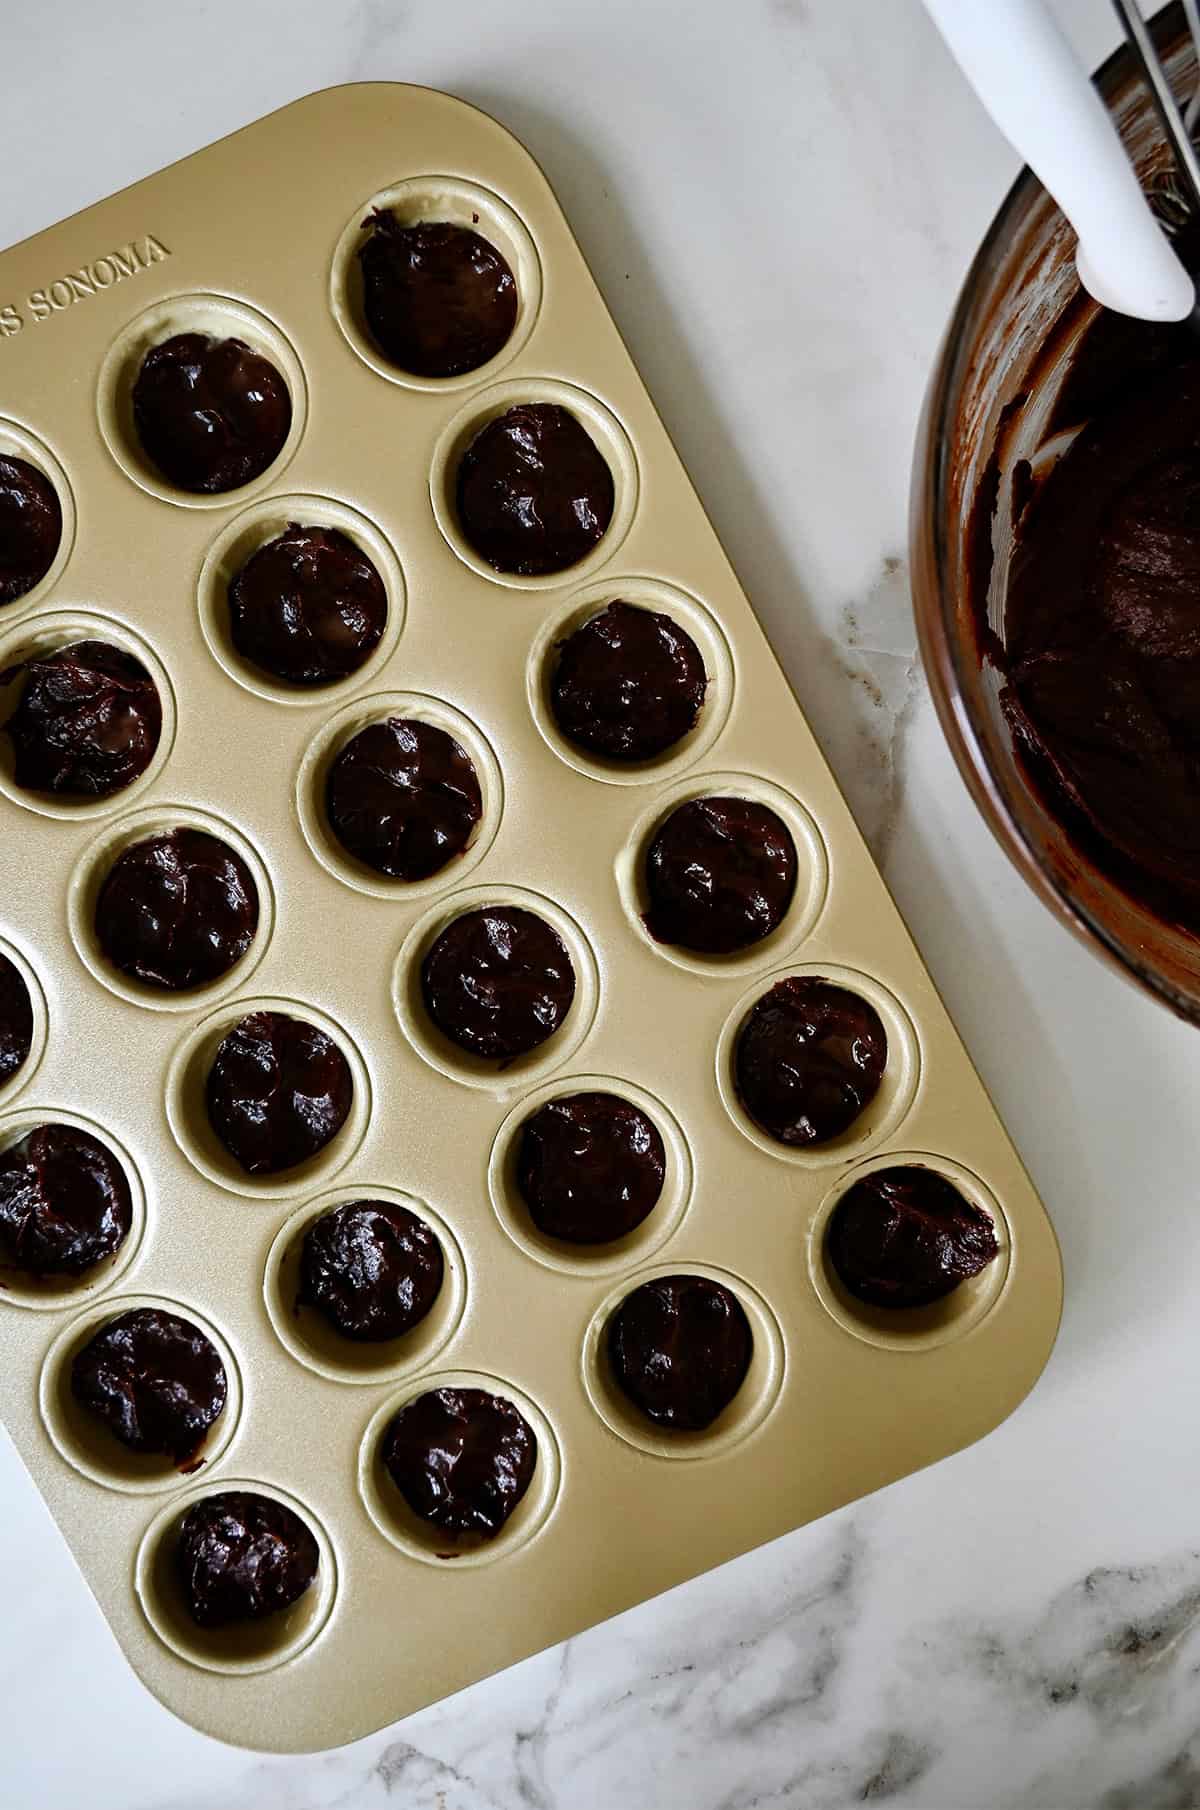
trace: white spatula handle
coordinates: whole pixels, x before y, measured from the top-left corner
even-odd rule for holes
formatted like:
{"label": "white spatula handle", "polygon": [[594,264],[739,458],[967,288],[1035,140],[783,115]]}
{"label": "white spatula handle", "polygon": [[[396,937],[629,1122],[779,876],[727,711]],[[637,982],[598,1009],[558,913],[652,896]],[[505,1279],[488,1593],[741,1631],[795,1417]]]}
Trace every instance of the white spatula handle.
{"label": "white spatula handle", "polygon": [[1043,0],[925,0],[925,5],[958,64],[1000,130],[1052,194],[1078,235],[1077,268],[1084,287],[1103,305],[1130,316],[1153,321],[1177,321],[1190,313],[1196,302],[1195,287],[1155,219],[1107,111]]}

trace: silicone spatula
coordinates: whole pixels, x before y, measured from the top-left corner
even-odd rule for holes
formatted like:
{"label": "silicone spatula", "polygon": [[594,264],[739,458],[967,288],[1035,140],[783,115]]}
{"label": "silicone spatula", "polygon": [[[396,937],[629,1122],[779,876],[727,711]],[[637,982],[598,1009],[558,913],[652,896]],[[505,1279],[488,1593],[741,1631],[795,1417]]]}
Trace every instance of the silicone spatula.
{"label": "silicone spatula", "polygon": [[1076,262],[1081,283],[1103,306],[1146,321],[1176,321],[1192,314],[1197,305],[1196,288],[1152,212],[1106,108],[1043,0],[925,0],[925,5],[955,59],[998,128],[1052,194],[1078,235]]}

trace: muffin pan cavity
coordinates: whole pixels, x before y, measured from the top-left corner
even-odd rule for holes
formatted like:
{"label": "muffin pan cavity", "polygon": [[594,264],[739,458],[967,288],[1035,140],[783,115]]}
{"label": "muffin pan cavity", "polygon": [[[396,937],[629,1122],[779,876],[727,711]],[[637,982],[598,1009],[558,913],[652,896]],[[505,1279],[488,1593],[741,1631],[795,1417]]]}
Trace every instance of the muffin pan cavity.
{"label": "muffin pan cavity", "polygon": [[[163,663],[149,642],[126,624],[93,611],[53,610],[30,616],[4,634],[0,617],[0,794],[26,811],[71,822],[108,815],[130,806],[157,782],[170,756],[175,739],[176,711],[174,690]],[[25,691],[28,665],[84,642],[100,643],[137,662],[151,680],[158,698],[161,721],[156,747],[144,769],[128,784],[102,795],[35,789],[16,783],[16,747],[4,726],[16,712]]]}
{"label": "muffin pan cavity", "polygon": [[[680,1123],[665,1104],[625,1078],[590,1075],[561,1076],[520,1099],[503,1120],[494,1138],[488,1168],[488,1188],[493,1208],[504,1231],[520,1249],[537,1262],[566,1275],[591,1276],[620,1272],[652,1255],[679,1229],[692,1193],[694,1169],[690,1148]],[[634,1229],[605,1243],[573,1243],[546,1234],[534,1221],[519,1184],[518,1173],[522,1135],[527,1124],[549,1103],[591,1094],[611,1096],[634,1107],[648,1119],[661,1140],[665,1159],[661,1192],[654,1207]]]}
{"label": "muffin pan cavity", "polygon": [[[814,1289],[827,1312],[845,1332],[871,1345],[894,1352],[926,1352],[957,1342],[980,1326],[1009,1286],[1012,1244],[1007,1218],[994,1193],[971,1171],[953,1159],[934,1154],[897,1152],[864,1161],[842,1176],[821,1202],[807,1234],[807,1261]],[[982,1270],[927,1306],[891,1309],[869,1305],[847,1290],[829,1256],[828,1238],[830,1222],[841,1200],[856,1181],[872,1173],[909,1167],[930,1170],[944,1178],[992,1221],[998,1248],[996,1256]]]}
{"label": "muffin pan cavity", "polygon": [[[235,1436],[242,1406],[241,1374],[229,1343],[209,1318],[188,1304],[150,1296],[107,1296],[61,1330],[47,1351],[40,1375],[38,1397],[42,1422],[53,1444],[67,1463],[82,1476],[119,1492],[148,1495],[183,1485],[193,1473],[204,1472],[206,1478],[221,1459]],[[120,1316],[143,1309],[178,1317],[197,1329],[215,1348],[225,1375],[226,1393],[224,1405],[197,1450],[183,1465],[166,1454],[132,1451],[124,1445],[79,1402],[71,1386],[72,1363],[89,1341]]]}
{"label": "muffin pan cavity", "polygon": [[[406,1557],[430,1564],[469,1570],[513,1558],[541,1534],[555,1509],[561,1483],[562,1463],[558,1439],[546,1414],[526,1392],[499,1378],[475,1372],[446,1371],[427,1374],[388,1398],[373,1414],[361,1441],[358,1464],[358,1486],[363,1505],[379,1533]],[[412,1510],[385,1467],[382,1454],[387,1431],[397,1413],[425,1393],[440,1390],[479,1390],[513,1403],[536,1439],[536,1457],[531,1483],[498,1534],[485,1541],[458,1541],[446,1535]]]}
{"label": "muffin pan cavity", "polygon": [[[669,789],[643,811],[618,851],[615,866],[616,884],[631,929],[647,945],[675,966],[706,976],[742,975],[772,963],[811,933],[821,913],[828,889],[828,859],[824,839],[810,811],[779,785],[742,772],[693,775]],[[783,824],[796,854],[796,882],[781,921],[764,937],[732,953],[703,953],[652,937],[645,920],[651,904],[646,879],[647,856],[658,834],[680,806],[708,798],[746,800],[766,808]]]}
{"label": "muffin pan cavity", "polygon": [[61,518],[61,525],[56,548],[49,565],[37,582],[8,602],[0,605],[0,627],[6,626],[34,609],[45,599],[54,594],[62,579],[73,549],[76,533],[76,511],[73,490],[60,460],[41,437],[25,425],[0,414],[0,460],[18,461],[33,468],[55,493]]}
{"label": "muffin pan cavity", "polygon": [[[275,483],[292,459],[304,433],[307,410],[307,387],[299,356],[280,327],[252,304],[218,292],[171,295],[147,308],[120,331],[102,358],[95,405],[101,434],[116,463],[135,484],[161,500],[191,508],[223,508]],[[248,482],[211,494],[184,488],[170,480],[147,452],[135,421],[134,389],[148,353],[179,335],[197,335],[216,341],[235,339],[268,361],[283,380],[290,402],[290,424],[276,457]]]}
{"label": "muffin pan cavity", "polygon": [[[297,1658],[321,1635],[333,1612],[338,1591],[338,1566],[334,1544],[313,1509],[282,1489],[260,1480],[222,1480],[198,1486],[171,1500],[146,1527],[137,1551],[134,1586],[140,1607],[153,1633],[172,1654],[202,1671],[222,1674],[231,1678],[271,1671]],[[316,1542],[319,1557],[316,1575],[305,1593],[287,1609],[257,1620],[208,1629],[199,1627],[190,1616],[178,1573],[177,1555],[181,1522],[189,1509],[219,1491],[248,1491],[278,1501],[301,1518]]]}
{"label": "muffin pan cavity", "polygon": [[[319,730],[303,756],[296,780],[296,807],[306,840],[315,858],[332,874],[357,891],[398,903],[457,886],[485,858],[499,829],[503,808],[503,783],[499,761],[485,733],[460,710],[441,699],[413,692],[385,692],[363,697],[344,707]],[[481,794],[481,810],[463,848],[425,878],[410,880],[382,873],[359,858],[340,839],[331,825],[328,807],[329,774],[339,756],[364,729],[391,721],[427,723],[447,735],[468,758]]]}
{"label": "muffin pan cavity", "polygon": [[[242,998],[217,1010],[194,1027],[178,1045],[167,1069],[166,1113],[174,1137],[180,1149],[201,1176],[234,1193],[265,1200],[281,1199],[329,1180],[352,1158],[362,1140],[371,1114],[371,1084],[365,1061],[349,1034],[318,1009],[306,1002],[277,998]],[[218,1138],[211,1122],[206,1095],[209,1073],[224,1039],[245,1019],[256,1014],[277,1014],[316,1028],[336,1045],[348,1064],[352,1085],[351,1103],[345,1121],[321,1150],[290,1168],[262,1175],[248,1173]]]}
{"label": "muffin pan cavity", "polygon": [[[831,962],[815,962],[782,968],[758,981],[739,998],[721,1030],[716,1049],[716,1080],[721,1099],[736,1128],[765,1154],[800,1167],[819,1168],[861,1157],[893,1135],[903,1123],[916,1097],[921,1075],[920,1043],[910,1015],[891,990],[865,973]],[[826,982],[868,1003],[881,1020],[886,1038],[886,1058],[878,1091],[840,1135],[804,1146],[793,1146],[776,1138],[754,1119],[738,1093],[736,1066],[739,1041],[753,1008],[779,983],[793,978]]]}
{"label": "muffin pan cavity", "polygon": [[[67,906],[71,934],[78,956],[95,979],[125,1001],[157,1010],[194,1010],[216,1000],[247,981],[268,949],[274,924],[274,893],[265,863],[249,839],[230,822],[190,807],[164,804],[134,812],[109,825],[85,850],[68,881]],[[97,934],[97,907],[105,884],[119,858],[129,850],[148,847],[180,830],[191,830],[216,840],[240,862],[249,880],[255,908],[255,925],[245,952],[222,974],[208,984],[174,990],[126,974],[110,960]]]}
{"label": "muffin pan cavity", "polygon": [[[460,390],[493,378],[523,350],[537,319],[542,297],[542,267],[532,235],[509,203],[486,187],[454,175],[411,177],[375,192],[353,212],[337,242],[330,273],[330,301],[333,315],[352,350],[377,374],[401,386],[422,390]],[[359,253],[369,237],[366,223],[375,212],[390,212],[402,228],[444,223],[473,232],[495,248],[507,265],[516,287],[515,320],[506,341],[491,358],[457,375],[442,378],[417,375],[386,356],[371,329],[364,305],[364,279]]]}
{"label": "muffin pan cavity", "polygon": [[[744,1280],[714,1266],[682,1261],[664,1262],[628,1275],[604,1297],[588,1322],[581,1353],[583,1381],[589,1401],[609,1431],[629,1445],[656,1458],[695,1460],[723,1456],[756,1432],[777,1402],[784,1381],[785,1346],[777,1318],[764,1297]],[[700,1431],[686,1431],[660,1425],[640,1411],[615,1381],[607,1345],[613,1314],[636,1288],[655,1279],[679,1276],[699,1277],[727,1288],[735,1297],[749,1323],[752,1345],[749,1367],[735,1395],[711,1425]]]}
{"label": "muffin pan cavity", "polygon": [[[403,629],[406,610],[406,589],[399,557],[383,530],[359,510],[333,497],[295,494],[268,497],[250,506],[225,525],[210,546],[199,574],[197,600],[201,629],[213,657],[234,681],[255,695],[285,704],[313,709],[326,708],[369,683],[393,655]],[[237,576],[254,556],[294,526],[333,532],[346,538],[360,555],[370,562],[382,583],[386,601],[385,625],[379,641],[351,673],[320,683],[289,682],[240,652],[231,629],[229,590]]]}
{"label": "muffin pan cavity", "polygon": [[[587,578],[615,554],[628,534],[637,509],[639,485],[637,460],[629,436],[612,409],[599,398],[557,378],[514,379],[495,385],[467,404],[447,423],[434,448],[429,490],[435,517],[450,549],[475,573],[497,584],[521,590],[544,591]],[[575,562],[545,573],[529,575],[498,569],[483,558],[464,532],[456,497],[463,458],[484,431],[515,407],[543,403],[566,411],[587,435],[608,467],[613,489],[612,517],[595,545]]]}
{"label": "muffin pan cavity", "polygon": [[[394,1380],[431,1365],[455,1335],[463,1318],[467,1296],[467,1269],[460,1243],[443,1216],[427,1203],[394,1188],[368,1180],[353,1186],[344,1185],[300,1206],[280,1227],[268,1254],[263,1283],[265,1307],[278,1338],[294,1358],[318,1374],[344,1383],[370,1384]],[[430,1228],[440,1247],[443,1264],[442,1282],[429,1312],[409,1330],[395,1339],[362,1342],[343,1336],[315,1306],[299,1303],[302,1253],[305,1235],[316,1222],[343,1204],[361,1201],[390,1203],[415,1215]]]}
{"label": "muffin pan cavity", "polygon": [[[531,645],[527,668],[527,694],[534,721],[549,747],[570,766],[597,779],[620,785],[643,785],[672,778],[699,759],[713,745],[728,718],[733,699],[734,665],[729,645],[719,624],[706,606],[677,587],[657,578],[613,575],[596,581],[575,593],[544,620]],[[643,611],[665,616],[693,640],[702,658],[707,682],[704,698],[692,728],[654,757],[628,760],[601,755],[574,742],[564,733],[555,713],[553,690],[563,643],[578,630],[592,622],[617,600]]]}

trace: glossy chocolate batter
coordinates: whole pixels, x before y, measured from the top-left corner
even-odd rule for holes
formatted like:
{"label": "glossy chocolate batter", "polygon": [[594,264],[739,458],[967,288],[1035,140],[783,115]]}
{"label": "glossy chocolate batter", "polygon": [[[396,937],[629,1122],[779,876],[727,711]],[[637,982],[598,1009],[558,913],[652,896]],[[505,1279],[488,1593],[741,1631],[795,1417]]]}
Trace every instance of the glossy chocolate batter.
{"label": "glossy chocolate batter", "polygon": [[532,1428],[510,1400],[479,1389],[442,1387],[428,1392],[402,1407],[387,1427],[382,1450],[383,1463],[413,1513],[456,1540],[477,1543],[495,1538],[523,1498],[534,1476],[538,1445]]}
{"label": "glossy chocolate batter", "polygon": [[364,1343],[398,1339],[420,1323],[433,1307],[443,1283],[444,1257],[437,1236],[425,1221],[398,1203],[363,1198],[341,1203],[311,1223],[303,1239],[297,1304],[314,1307],[343,1337]]}
{"label": "glossy chocolate batter", "polygon": [[444,730],[423,720],[392,718],[367,725],[342,748],[329,769],[326,790],[326,811],[333,834],[351,855],[378,873],[405,881],[418,881],[438,872],[466,847],[483,810],[482,791],[473,764],[462,746]]}
{"label": "glossy chocolate batter", "polygon": [[20,972],[7,956],[0,953],[0,1088],[12,1079],[26,1060],[32,1046],[34,1022],[32,1004],[27,986]]}
{"label": "glossy chocolate batter", "polygon": [[189,1509],[181,1520],[175,1557],[180,1584],[191,1619],[203,1629],[262,1619],[288,1608],[307,1591],[317,1574],[320,1555],[315,1537],[301,1517],[283,1503],[251,1491],[233,1490],[209,1495]]}
{"label": "glossy chocolate batter", "polygon": [[41,470],[19,457],[0,454],[0,606],[11,604],[27,594],[42,580],[58,553],[62,534],[61,504],[54,486]]}
{"label": "glossy chocolate batter", "polygon": [[711,1425],[732,1401],[743,1383],[753,1354],[753,1338],[748,1318],[734,1293],[724,1285],[700,1276],[682,1274],[648,1281],[629,1293],[612,1316],[607,1327],[608,1359],[615,1382],[640,1411],[657,1424],[681,1430],[699,1431]]}
{"label": "glossy chocolate batter", "polygon": [[526,576],[557,572],[576,564],[603,537],[614,508],[614,481],[606,460],[576,417],[560,405],[537,402],[516,405],[482,429],[463,456],[457,475],[457,511],[463,535],[482,559],[499,571]]}
{"label": "glossy chocolate batter", "polygon": [[778,927],[791,903],[796,884],[797,860],[793,838],[781,818],[770,808],[753,800],[731,797],[712,797],[687,801],[671,813],[654,837],[646,858],[645,879],[649,907],[643,920],[655,940],[703,953],[731,953],[755,944]]}
{"label": "glossy chocolate batter", "polygon": [[142,1308],[129,1311],[106,1323],[76,1354],[71,1365],[70,1388],[79,1405],[103,1424],[118,1441],[137,1453],[170,1455],[182,1469],[193,1468],[206,1435],[223,1410],[227,1395],[227,1376],[215,1346],[194,1324],[179,1316],[156,1309]]}
{"label": "glossy chocolate batter", "polygon": [[851,1186],[833,1211],[827,1235],[828,1255],[843,1286],[854,1296],[873,1307],[902,1309],[927,1305],[951,1293],[960,1283],[982,1271],[997,1255],[998,1246],[991,1217],[964,1197],[948,1180],[932,1169],[915,1166],[902,1166],[872,1172]]}
{"label": "glossy chocolate batter", "polygon": [[132,1199],[128,1181],[118,1160],[98,1138],[71,1125],[49,1123],[39,1126],[0,1153],[0,1265],[37,1276],[81,1274],[117,1251],[132,1227]]}
{"label": "glossy chocolate batter", "polygon": [[206,1081],[207,1110],[214,1133],[235,1161],[250,1175],[273,1174],[288,1170],[318,1154],[336,1136],[350,1112],[354,1086],[348,1060],[335,1042],[317,1027],[286,1014],[256,1011],[238,1022],[219,1045]]}
{"label": "glossy chocolate batter", "polygon": [[322,687],[358,671],[379,644],[388,620],[385,584],[372,561],[348,536],[336,529],[290,523],[285,532],[258,549],[237,572],[227,590],[231,639],[240,656],[271,677],[299,686]]}
{"label": "glossy chocolate batter", "polygon": [[422,962],[421,979],[423,1002],[434,1024],[452,1041],[475,1056],[504,1063],[540,1045],[561,1026],[575,995],[575,976],[568,953],[558,934],[539,916],[521,907],[496,904],[461,914],[438,936]]}
{"label": "glossy chocolate batter", "polygon": [[186,826],[154,835],[125,849],[111,867],[100,888],[95,911],[95,932],[105,956],[120,971],[148,985],[176,992],[206,985],[226,974],[247,953],[258,926],[259,906],[255,882],[243,858],[225,842],[204,831]]}
{"label": "glossy chocolate batter", "polygon": [[554,1098],[535,1111],[521,1127],[516,1166],[517,1185],[536,1226],[549,1237],[580,1245],[603,1244],[624,1236],[641,1224],[657,1204],[665,1178],[665,1152],[662,1137],[650,1118],[629,1101],[611,1093],[589,1092]]}
{"label": "glossy chocolate batter", "polygon": [[[1024,463],[1014,472],[1014,508],[1020,511],[1006,610],[1004,649],[987,633],[984,647],[1008,675],[1002,702],[1031,780],[1081,851],[1108,876],[1170,921],[1200,932],[1200,341],[1185,327],[1154,326],[1101,312],[1082,338],[1046,436],[1083,425],[1067,451],[1037,483]],[[990,521],[995,485],[976,503],[975,539],[984,550],[974,580],[977,608],[990,571]],[[1061,341],[1054,335],[1043,358],[1057,357]],[[1181,247],[1192,268],[1197,264],[1194,245]]]}
{"label": "glossy chocolate batter", "polygon": [[843,1134],[877,1094],[888,1055],[886,1029],[873,1006],[853,992],[816,977],[788,977],[776,983],[755,1002],[739,1031],[733,1063],[737,1095],[749,1116],[772,1137],[791,1147],[808,1147]]}
{"label": "glossy chocolate batter", "polygon": [[702,707],[708,682],[703,658],[694,640],[670,616],[615,600],[560,643],[550,689],[553,714],[563,735],[580,748],[614,761],[649,760],[671,747],[692,729]]}
{"label": "glossy chocolate batter", "polygon": [[280,454],[291,428],[292,404],[287,384],[273,363],[237,338],[217,339],[201,333],[182,333],[163,342],[147,352],[132,390],[135,426],[146,454],[167,480],[189,493],[222,493],[247,484],[268,468]]}
{"label": "glossy chocolate batter", "polygon": [[454,223],[423,221],[405,227],[390,210],[376,209],[362,224],[372,236],[357,251],[362,271],[364,309],[371,334],[384,355],[400,369],[422,377],[447,378],[474,370],[496,356],[508,341],[517,318],[518,294],[512,271],[501,253],[479,233]]}
{"label": "glossy chocolate batter", "polygon": [[[153,759],[161,734],[161,704],[155,684],[141,662],[124,650],[104,642],[85,639],[24,662],[24,684],[16,708],[2,726],[15,747],[15,781],[22,789],[80,798],[105,797],[125,788],[141,775]],[[13,677],[19,669],[10,669],[0,680]]]}

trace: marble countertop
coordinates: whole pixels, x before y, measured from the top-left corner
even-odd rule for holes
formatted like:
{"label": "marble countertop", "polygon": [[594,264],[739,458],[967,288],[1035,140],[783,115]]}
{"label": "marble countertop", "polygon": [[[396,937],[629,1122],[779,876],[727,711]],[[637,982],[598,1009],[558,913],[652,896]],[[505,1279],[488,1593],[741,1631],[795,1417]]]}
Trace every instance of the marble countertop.
{"label": "marble countertop", "polygon": [[[1178,1810],[1200,1804],[1195,1695],[1200,1653],[1200,1328],[1191,1287],[1199,1265],[1200,1039],[1103,970],[1035,902],[978,822],[940,737],[914,650],[905,567],[906,490],[913,427],[936,342],[971,251],[1015,171],[1015,159],[976,109],[913,0],[507,0],[197,0],[185,10],[137,0],[9,8],[0,63],[0,244],[19,238],[311,89],[367,76],[429,82],[483,105],[522,137],[545,166],[696,483],[858,814],[931,968],[1046,1200],[1064,1247],[1068,1306],[1046,1378],[1007,1424],[975,1448],[348,1749],[295,1759],[257,1757],[202,1739],[156,1706],[127,1668],[11,1447],[0,1437],[0,1799],[10,1810],[252,1810],[819,1810],[885,1800],[900,1810]],[[1093,61],[1115,33],[1103,0],[1063,0],[1066,24]]]}

